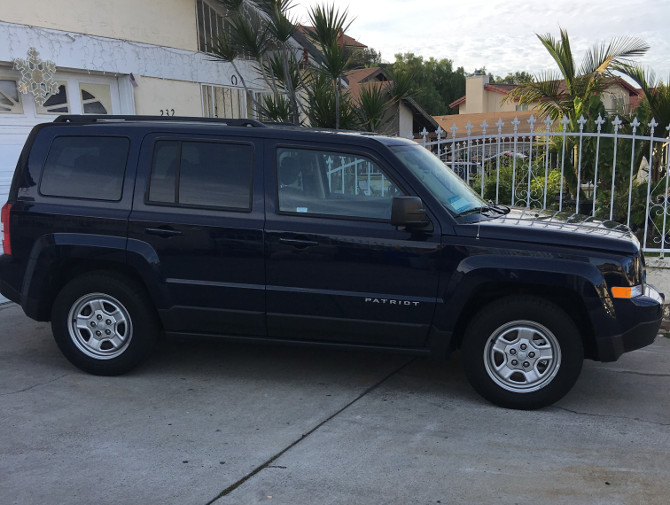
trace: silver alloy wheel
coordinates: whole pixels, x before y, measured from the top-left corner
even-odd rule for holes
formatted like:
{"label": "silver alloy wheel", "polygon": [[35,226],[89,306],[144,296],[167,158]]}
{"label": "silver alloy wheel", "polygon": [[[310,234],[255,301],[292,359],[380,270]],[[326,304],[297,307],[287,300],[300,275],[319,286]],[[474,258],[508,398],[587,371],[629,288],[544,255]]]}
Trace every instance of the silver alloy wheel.
{"label": "silver alloy wheel", "polygon": [[536,391],[544,387],[552,381],[560,369],[561,359],[561,351],[560,346],[554,334],[544,326],[536,322],[523,320],[508,323],[496,329],[488,339],[484,349],[484,362],[487,373],[497,384],[506,390],[517,393],[527,393]]}
{"label": "silver alloy wheel", "polygon": [[98,293],[91,293],[81,297],[74,302],[68,314],[68,329],[70,337],[79,350],[88,356],[96,359],[105,360],[112,359],[122,354],[126,349],[131,340],[133,332],[131,319],[127,309],[116,299],[106,294]]}

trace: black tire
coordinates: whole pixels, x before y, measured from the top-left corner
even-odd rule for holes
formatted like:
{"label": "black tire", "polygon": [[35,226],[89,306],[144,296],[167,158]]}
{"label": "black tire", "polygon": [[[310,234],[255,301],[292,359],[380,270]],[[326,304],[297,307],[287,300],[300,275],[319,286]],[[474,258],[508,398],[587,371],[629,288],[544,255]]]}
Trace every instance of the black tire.
{"label": "black tire", "polygon": [[157,338],[159,327],[157,316],[142,286],[127,277],[104,272],[91,272],[76,278],[64,286],[56,297],[52,309],[52,331],[57,345],[71,363],[82,370],[97,375],[120,375],[137,366],[149,355]]}
{"label": "black tire", "polygon": [[479,311],[466,329],[461,347],[466,376],[475,390],[486,399],[499,406],[516,409],[535,409],[545,407],[559,400],[572,388],[579,376],[584,358],[583,342],[580,333],[572,319],[558,306],[541,298],[529,296],[518,296],[507,298],[491,303]]}

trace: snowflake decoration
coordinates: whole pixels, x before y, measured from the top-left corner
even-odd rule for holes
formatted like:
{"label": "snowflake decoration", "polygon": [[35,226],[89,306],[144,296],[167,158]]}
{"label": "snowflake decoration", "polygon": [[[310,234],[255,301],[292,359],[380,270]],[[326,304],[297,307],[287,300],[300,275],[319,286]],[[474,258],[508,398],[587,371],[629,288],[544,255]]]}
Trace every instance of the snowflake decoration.
{"label": "snowflake decoration", "polygon": [[59,93],[59,85],[54,79],[56,67],[54,62],[40,60],[38,51],[32,46],[27,53],[28,58],[24,60],[18,58],[14,59],[14,69],[21,71],[21,80],[18,85],[20,92],[24,94],[32,93],[36,104],[42,106],[47,99],[51,96]]}

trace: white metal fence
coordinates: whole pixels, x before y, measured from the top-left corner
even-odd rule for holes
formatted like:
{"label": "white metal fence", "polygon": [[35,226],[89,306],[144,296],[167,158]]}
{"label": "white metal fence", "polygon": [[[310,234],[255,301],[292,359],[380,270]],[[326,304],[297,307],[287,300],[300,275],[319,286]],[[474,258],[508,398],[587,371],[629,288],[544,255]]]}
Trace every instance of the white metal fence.
{"label": "white metal fence", "polygon": [[594,120],[564,118],[560,121],[528,119],[529,131],[519,132],[520,121],[516,118],[511,122],[512,132],[503,134],[504,122],[500,118],[495,125],[481,124],[482,135],[470,136],[472,125],[468,122],[463,133],[454,124],[448,132],[438,128],[435,141],[428,141],[429,132],[422,130],[423,145],[434,153],[485,198],[499,204],[585,214],[593,217],[618,221],[629,226],[639,237],[645,252],[670,253],[670,191],[669,125],[662,129],[654,119],[643,124],[636,118],[626,123],[616,116],[613,120],[599,116]]}

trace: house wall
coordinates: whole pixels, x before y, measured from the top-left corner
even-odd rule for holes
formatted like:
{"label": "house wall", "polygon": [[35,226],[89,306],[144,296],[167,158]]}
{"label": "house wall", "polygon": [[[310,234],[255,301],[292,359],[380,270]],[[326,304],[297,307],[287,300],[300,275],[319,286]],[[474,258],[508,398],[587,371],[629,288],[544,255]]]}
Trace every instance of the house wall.
{"label": "house wall", "polygon": [[609,86],[601,95],[604,107],[608,111],[616,110],[622,107],[629,108],[629,93],[626,89],[619,85]]}
{"label": "house wall", "polygon": [[195,0],[24,0],[13,2],[6,0],[8,5],[0,11],[0,21],[55,29],[64,31],[94,35],[117,39],[141,42],[157,45],[196,51],[197,45],[195,7]]}
{"label": "house wall", "polygon": [[475,75],[466,78],[466,102],[459,106],[459,114],[470,113],[477,113],[486,112],[486,108],[488,104],[486,100],[484,87],[489,81],[488,75]]}
{"label": "house wall", "polygon": [[398,128],[398,136],[406,138],[413,138],[413,115],[409,107],[402,103],[401,102],[399,107]]}
{"label": "house wall", "polygon": [[134,95],[136,106],[136,115],[153,115],[202,116],[202,104],[200,84],[189,82],[142,77],[138,79],[138,85],[134,90]]}
{"label": "house wall", "polygon": [[506,95],[492,91],[484,90],[486,97],[486,109],[478,112],[488,113],[493,112],[498,112],[515,111],[516,104],[513,102],[508,102],[502,103]]}

